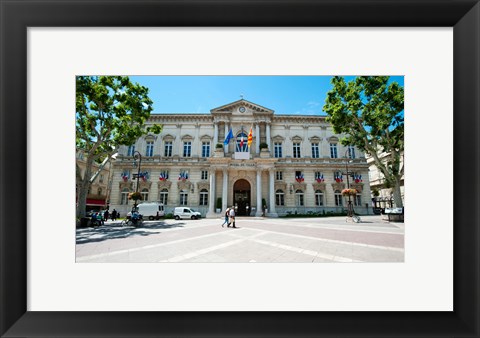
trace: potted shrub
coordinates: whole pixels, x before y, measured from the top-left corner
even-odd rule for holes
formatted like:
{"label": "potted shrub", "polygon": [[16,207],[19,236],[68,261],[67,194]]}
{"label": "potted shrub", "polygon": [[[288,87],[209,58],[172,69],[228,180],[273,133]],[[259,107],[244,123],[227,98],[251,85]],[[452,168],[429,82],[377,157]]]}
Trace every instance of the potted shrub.
{"label": "potted shrub", "polygon": [[224,150],[223,152],[224,145],[221,143],[217,143],[215,147],[215,149],[214,156],[217,157],[223,157],[224,155]]}
{"label": "potted shrub", "polygon": [[269,150],[268,148],[268,144],[266,143],[260,143],[259,147],[260,149],[260,157],[262,158],[266,158],[270,156]]}

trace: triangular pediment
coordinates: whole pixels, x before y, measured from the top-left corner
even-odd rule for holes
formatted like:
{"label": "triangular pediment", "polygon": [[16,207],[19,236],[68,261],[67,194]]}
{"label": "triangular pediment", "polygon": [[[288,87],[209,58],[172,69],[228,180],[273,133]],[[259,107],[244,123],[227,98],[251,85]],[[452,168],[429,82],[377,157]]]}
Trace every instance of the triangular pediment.
{"label": "triangular pediment", "polygon": [[272,110],[252,102],[242,99],[237,101],[215,108],[211,110],[211,114],[220,113],[238,113],[243,114],[241,113],[253,114],[257,113],[268,114],[272,114],[275,112]]}

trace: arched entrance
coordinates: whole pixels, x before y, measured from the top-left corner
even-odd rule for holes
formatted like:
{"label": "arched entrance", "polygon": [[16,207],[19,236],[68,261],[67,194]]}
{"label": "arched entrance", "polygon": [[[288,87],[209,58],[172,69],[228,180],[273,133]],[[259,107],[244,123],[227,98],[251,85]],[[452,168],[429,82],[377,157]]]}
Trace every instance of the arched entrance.
{"label": "arched entrance", "polygon": [[251,190],[250,183],[244,179],[240,179],[235,182],[233,189],[233,195],[234,205],[236,208],[236,215],[241,216],[245,216],[250,215],[251,209],[250,196]]}

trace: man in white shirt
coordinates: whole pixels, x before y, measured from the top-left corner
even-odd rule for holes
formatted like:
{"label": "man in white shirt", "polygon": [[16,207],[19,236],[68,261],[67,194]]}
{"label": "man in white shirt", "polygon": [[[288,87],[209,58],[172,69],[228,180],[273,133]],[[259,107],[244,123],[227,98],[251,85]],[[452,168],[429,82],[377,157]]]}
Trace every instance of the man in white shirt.
{"label": "man in white shirt", "polygon": [[228,227],[230,227],[230,224],[234,223],[233,224],[233,228],[236,228],[235,223],[235,210],[233,206],[230,209],[230,220],[227,226]]}

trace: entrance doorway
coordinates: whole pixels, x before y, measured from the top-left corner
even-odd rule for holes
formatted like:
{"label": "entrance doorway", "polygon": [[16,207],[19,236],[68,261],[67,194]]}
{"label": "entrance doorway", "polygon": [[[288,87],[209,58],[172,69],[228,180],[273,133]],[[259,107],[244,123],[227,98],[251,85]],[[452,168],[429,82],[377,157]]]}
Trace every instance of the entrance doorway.
{"label": "entrance doorway", "polygon": [[250,184],[246,179],[240,179],[235,182],[233,189],[233,195],[234,205],[236,208],[236,215],[241,216],[246,216],[250,215],[251,210],[250,195],[251,191]]}

